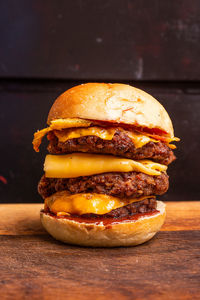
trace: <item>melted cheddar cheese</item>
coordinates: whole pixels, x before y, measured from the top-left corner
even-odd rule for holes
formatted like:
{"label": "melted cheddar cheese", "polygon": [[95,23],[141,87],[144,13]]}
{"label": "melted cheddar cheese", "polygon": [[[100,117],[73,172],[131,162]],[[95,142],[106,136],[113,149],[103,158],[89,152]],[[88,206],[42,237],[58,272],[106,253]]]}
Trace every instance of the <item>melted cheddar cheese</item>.
{"label": "melted cheddar cheese", "polygon": [[101,155],[81,153],[72,153],[74,154],[60,155],[46,155],[44,166],[45,176],[51,178],[73,178],[83,176],[89,176],[91,175],[109,172],[129,172],[133,171],[140,172],[150,175],[160,175],[162,171],[166,171],[167,166],[148,160],[144,160],[136,161],[129,159],[106,155]]}
{"label": "melted cheddar cheese", "polygon": [[70,214],[77,214],[79,215],[91,213],[98,214],[104,214],[109,212],[114,209],[130,204],[134,202],[141,201],[149,197],[130,198],[129,200],[115,197],[103,194],[89,193],[77,194],[71,195],[66,191],[62,191],[56,193],[49,197],[45,199],[45,207],[50,209],[50,211],[58,215],[58,216]]}
{"label": "melted cheddar cheese", "polygon": [[154,143],[159,142],[159,141],[152,138],[143,134],[137,133],[139,132],[128,131],[121,128],[108,128],[100,127],[92,126],[94,127],[84,128],[77,128],[69,129],[61,131],[54,131],[55,134],[60,142],[65,142],[70,139],[77,138],[84,136],[96,136],[102,139],[108,140],[112,140],[114,135],[118,129],[129,136],[129,138],[133,141],[135,148],[139,148],[143,146],[151,141],[156,142]]}
{"label": "melted cheddar cheese", "polygon": [[101,127],[91,127],[87,128],[84,128],[70,129],[62,131],[54,131],[55,134],[60,142],[65,142],[70,139],[77,138],[85,136],[96,136],[102,139],[108,140],[112,140],[113,137],[116,131],[116,129],[114,128],[106,128],[108,129]]}
{"label": "melted cheddar cheese", "polygon": [[58,119],[51,121],[51,122],[50,126],[46,128],[41,130],[34,133],[34,138],[32,144],[33,142],[33,147],[36,152],[39,152],[39,147],[41,143],[43,137],[49,132],[53,130],[62,130],[67,128],[82,127],[87,127],[91,125],[91,122],[87,120],[76,118],[68,118],[66,119]]}
{"label": "melted cheddar cheese", "polygon": [[150,134],[144,133],[140,133],[136,131],[128,130],[118,127],[119,128],[113,127],[115,128],[109,127],[91,126],[92,122],[91,121],[77,118],[69,119],[59,119],[51,121],[50,127],[38,131],[34,134],[33,145],[35,151],[38,152],[42,139],[48,132],[53,131],[57,137],[60,142],[65,142],[70,139],[77,138],[84,136],[96,136],[102,139],[108,140],[112,140],[115,133],[118,129],[124,132],[130,137],[134,144],[136,148],[140,148],[151,141],[155,143],[161,141],[165,142],[170,148],[174,149],[177,147],[168,143],[175,141],[179,141],[179,138],[172,138],[156,136]]}

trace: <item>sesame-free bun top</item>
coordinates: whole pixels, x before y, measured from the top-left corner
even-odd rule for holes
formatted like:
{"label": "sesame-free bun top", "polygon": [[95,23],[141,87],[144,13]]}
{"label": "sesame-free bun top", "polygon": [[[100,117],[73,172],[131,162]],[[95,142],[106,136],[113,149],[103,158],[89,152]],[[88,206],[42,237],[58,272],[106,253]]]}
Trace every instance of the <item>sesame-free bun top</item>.
{"label": "sesame-free bun top", "polygon": [[55,119],[78,118],[92,120],[105,121],[126,124],[150,128],[151,129],[159,129],[165,132],[166,135],[170,137],[174,137],[173,126],[168,114],[164,108],[157,100],[147,93],[141,90],[126,84],[117,84],[95,83],[88,83],[76,86],[66,91],[57,98],[50,110],[48,117],[48,124]]}

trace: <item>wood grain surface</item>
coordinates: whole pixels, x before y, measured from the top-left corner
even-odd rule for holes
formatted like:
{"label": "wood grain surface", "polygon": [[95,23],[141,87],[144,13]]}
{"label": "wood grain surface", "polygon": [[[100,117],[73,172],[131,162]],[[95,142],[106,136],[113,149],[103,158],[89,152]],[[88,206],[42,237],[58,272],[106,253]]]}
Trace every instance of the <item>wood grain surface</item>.
{"label": "wood grain surface", "polygon": [[[40,210],[43,208],[43,204],[0,204],[0,235],[32,235],[45,234],[45,231],[42,226],[40,222],[39,215]],[[200,201],[184,202],[175,202],[165,202],[167,206],[167,217],[164,225],[160,231],[169,231],[192,230],[200,230]]]}
{"label": "wood grain surface", "polygon": [[63,244],[52,239],[41,227],[39,220],[39,211],[43,204],[14,204],[0,205],[0,249],[1,253],[0,268],[0,291],[1,299],[75,299],[79,300],[94,299],[100,300],[111,299],[200,299],[200,202],[167,202],[167,220],[161,232],[156,235],[152,240],[140,246],[126,248],[100,249],[79,247]]}

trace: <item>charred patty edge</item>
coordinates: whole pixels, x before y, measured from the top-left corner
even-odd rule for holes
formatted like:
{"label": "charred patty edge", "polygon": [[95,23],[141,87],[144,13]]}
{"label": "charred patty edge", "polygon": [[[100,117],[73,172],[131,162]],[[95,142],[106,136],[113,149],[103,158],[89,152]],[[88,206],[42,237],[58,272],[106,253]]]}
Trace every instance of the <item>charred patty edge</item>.
{"label": "charred patty edge", "polygon": [[49,153],[54,154],[64,154],[76,152],[83,152],[101,154],[108,154],[137,160],[144,159],[150,159],[157,162],[167,165],[176,159],[176,158],[173,152],[165,143],[160,141],[156,142],[151,141],[140,148],[136,148],[132,140],[127,134],[122,131],[118,130],[115,134],[112,140],[105,140],[100,138],[96,136],[82,136],[84,137],[70,139],[65,142],[59,142],[56,136],[53,131],[48,134],[48,138],[49,142],[48,149]]}
{"label": "charred patty edge", "polygon": [[153,176],[142,173],[134,172],[114,172],[112,173],[106,173],[80,177],[74,178],[48,178],[43,175],[38,185],[38,191],[41,196],[44,199],[48,197],[57,192],[65,190],[72,194],[85,193],[90,193],[105,194],[121,198],[135,198],[143,196],[156,195],[161,195],[165,193],[168,189],[169,185],[168,175],[164,172],[157,176]]}

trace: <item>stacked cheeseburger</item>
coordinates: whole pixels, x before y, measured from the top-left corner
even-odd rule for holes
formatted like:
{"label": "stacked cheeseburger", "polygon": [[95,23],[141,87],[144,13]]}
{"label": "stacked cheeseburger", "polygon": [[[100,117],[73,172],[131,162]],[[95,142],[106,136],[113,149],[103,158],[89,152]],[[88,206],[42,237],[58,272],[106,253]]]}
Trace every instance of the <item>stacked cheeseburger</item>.
{"label": "stacked cheeseburger", "polygon": [[38,152],[42,138],[46,133],[49,141],[48,150],[44,165],[44,174],[39,183],[38,190],[45,202],[44,208],[41,212],[41,221],[46,230],[55,238],[64,242],[81,245],[110,247],[115,246],[127,246],[140,244],[152,238],[162,225],[165,218],[165,204],[156,200],[155,195],[164,194],[168,188],[167,166],[175,159],[172,149],[176,147],[170,143],[178,140],[174,135],[171,120],[162,105],[150,95],[129,85],[118,84],[88,83],[71,88],[61,95],[54,103],[48,115],[48,121],[49,127],[35,133],[33,142],[34,148]]}

